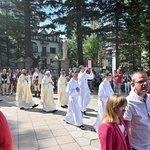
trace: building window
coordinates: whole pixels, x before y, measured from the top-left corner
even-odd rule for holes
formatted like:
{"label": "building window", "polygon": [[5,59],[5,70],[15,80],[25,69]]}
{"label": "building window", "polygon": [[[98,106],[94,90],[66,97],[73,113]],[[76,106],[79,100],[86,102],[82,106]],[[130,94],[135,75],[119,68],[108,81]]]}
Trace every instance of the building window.
{"label": "building window", "polygon": [[42,56],[46,56],[46,47],[42,47]]}
{"label": "building window", "polygon": [[56,48],[52,47],[50,47],[50,53],[52,54],[56,54]]}
{"label": "building window", "polygon": [[32,48],[33,53],[34,52],[38,52],[38,47],[36,43],[33,43]]}
{"label": "building window", "polygon": [[56,41],[56,36],[54,36],[54,41]]}

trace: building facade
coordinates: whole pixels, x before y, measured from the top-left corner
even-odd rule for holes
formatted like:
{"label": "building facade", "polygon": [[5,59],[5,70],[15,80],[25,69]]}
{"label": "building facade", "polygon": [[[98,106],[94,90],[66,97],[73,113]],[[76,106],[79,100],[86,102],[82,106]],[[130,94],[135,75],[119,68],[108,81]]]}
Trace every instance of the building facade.
{"label": "building facade", "polygon": [[39,58],[40,61],[38,62],[37,66],[39,66],[41,68],[48,68],[52,67],[52,61],[53,59],[57,54],[60,50],[61,52],[61,47],[62,39],[60,38],[60,34],[56,33],[58,32],[51,31],[49,34],[46,30],[42,30],[38,35],[32,37],[32,43],[33,41],[32,50],[33,55],[35,58]]}

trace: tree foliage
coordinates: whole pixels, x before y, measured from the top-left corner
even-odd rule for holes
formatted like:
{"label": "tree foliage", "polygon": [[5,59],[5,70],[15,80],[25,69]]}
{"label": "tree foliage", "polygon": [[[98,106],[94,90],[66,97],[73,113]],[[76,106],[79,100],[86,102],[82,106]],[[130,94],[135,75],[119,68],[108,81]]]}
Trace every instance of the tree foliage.
{"label": "tree foliage", "polygon": [[54,13],[57,17],[54,22],[60,24],[62,24],[66,26],[66,33],[68,38],[71,37],[74,32],[76,36],[77,50],[78,60],[78,64],[83,64],[83,41],[86,35],[90,34],[92,31],[93,30],[89,27],[88,26],[89,21],[90,21],[95,18],[93,17],[98,17],[99,13],[93,9],[94,3],[89,2],[91,1],[79,0],[81,1],[75,0],[68,0],[64,1],[58,1],[59,6],[58,8]]}
{"label": "tree foliage", "polygon": [[83,45],[83,52],[84,60],[88,59],[92,59],[93,61],[93,66],[97,66],[98,63],[99,53],[101,43],[100,38],[98,38],[96,34],[91,34],[93,35],[88,36],[87,35]]}
{"label": "tree foliage", "polygon": [[2,30],[1,38],[5,39],[3,41],[3,48],[5,47],[6,50],[10,52],[7,53],[2,51],[2,53],[6,56],[7,60],[8,65],[9,63],[11,52],[14,54],[14,60],[18,60],[17,59],[22,56],[27,57],[29,56],[32,57],[32,48],[31,37],[41,28],[40,23],[46,19],[47,15],[43,9],[44,5],[44,0],[13,0],[5,1],[5,2],[1,0],[0,11],[0,18],[2,25],[1,27],[0,25],[0,30]]}
{"label": "tree foliage", "polygon": [[[94,61],[95,65],[99,64],[100,61],[98,56],[105,57],[108,52],[108,46],[111,46],[116,55],[116,68],[125,63],[128,70],[133,70],[142,69],[142,61],[145,64],[143,69],[150,70],[150,22],[150,0],[106,0],[108,1],[100,0],[8,0],[4,1],[0,0],[0,19],[1,23],[0,28],[0,62],[2,66],[6,59],[8,65],[13,59],[15,60],[22,56],[27,56],[32,54],[31,47],[31,36],[38,34],[37,30],[41,28],[53,29],[60,25],[65,25],[65,33],[68,39],[67,41],[69,49],[70,64],[73,66],[83,64],[87,58],[91,57]],[[46,20],[47,18],[50,22],[41,27],[40,23]],[[91,24],[92,22],[96,22],[96,24]]]}

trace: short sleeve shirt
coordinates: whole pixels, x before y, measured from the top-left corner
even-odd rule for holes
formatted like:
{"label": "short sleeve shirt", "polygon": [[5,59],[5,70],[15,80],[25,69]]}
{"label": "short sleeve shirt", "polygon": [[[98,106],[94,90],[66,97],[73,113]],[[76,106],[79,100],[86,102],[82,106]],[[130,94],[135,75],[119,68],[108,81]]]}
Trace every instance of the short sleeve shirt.
{"label": "short sleeve shirt", "polygon": [[120,73],[118,73],[114,75],[115,83],[121,83],[122,81],[123,75]]}
{"label": "short sleeve shirt", "polygon": [[135,149],[142,150],[150,150],[150,96],[148,93],[147,96],[145,103],[143,99],[143,98],[139,96],[132,90],[127,98],[128,104],[126,111],[124,115],[124,119],[130,121],[131,121],[131,141],[132,145]]}

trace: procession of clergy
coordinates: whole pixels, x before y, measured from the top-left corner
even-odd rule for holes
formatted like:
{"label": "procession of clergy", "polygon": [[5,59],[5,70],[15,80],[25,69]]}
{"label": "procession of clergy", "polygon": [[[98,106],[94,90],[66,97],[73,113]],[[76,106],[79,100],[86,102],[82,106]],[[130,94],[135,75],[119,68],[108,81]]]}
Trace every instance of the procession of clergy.
{"label": "procession of clergy", "polygon": [[[67,123],[77,126],[83,130],[85,130],[85,128],[83,124],[83,119],[82,115],[87,115],[86,112],[87,107],[90,101],[90,90],[88,84],[88,80],[92,80],[94,78],[94,74],[93,73],[92,68],[88,68],[81,65],[77,71],[71,72],[71,76],[69,80],[67,80],[65,71],[62,70],[60,73],[60,77],[58,79],[57,85],[57,89],[58,99],[60,103],[62,108],[68,108],[67,111],[64,121]],[[45,71],[44,75],[40,72],[38,68],[35,68],[35,70],[32,76],[32,81],[34,85],[34,97],[41,97],[41,105],[43,105],[43,111],[45,112],[49,112],[53,113],[57,111],[58,111],[55,104],[53,97],[54,85],[50,71]],[[16,95],[16,99],[18,107],[18,108],[23,109],[31,108],[31,109],[36,107],[39,105],[34,103],[31,90],[31,80],[29,76],[27,76],[27,73],[25,69],[22,69],[20,75],[19,75],[17,80]],[[5,80],[3,75],[1,75],[3,83],[5,83]],[[7,93],[8,88],[4,87]],[[3,74],[6,74],[5,70],[3,70]],[[89,72],[88,74],[87,72],[87,68]]]}

